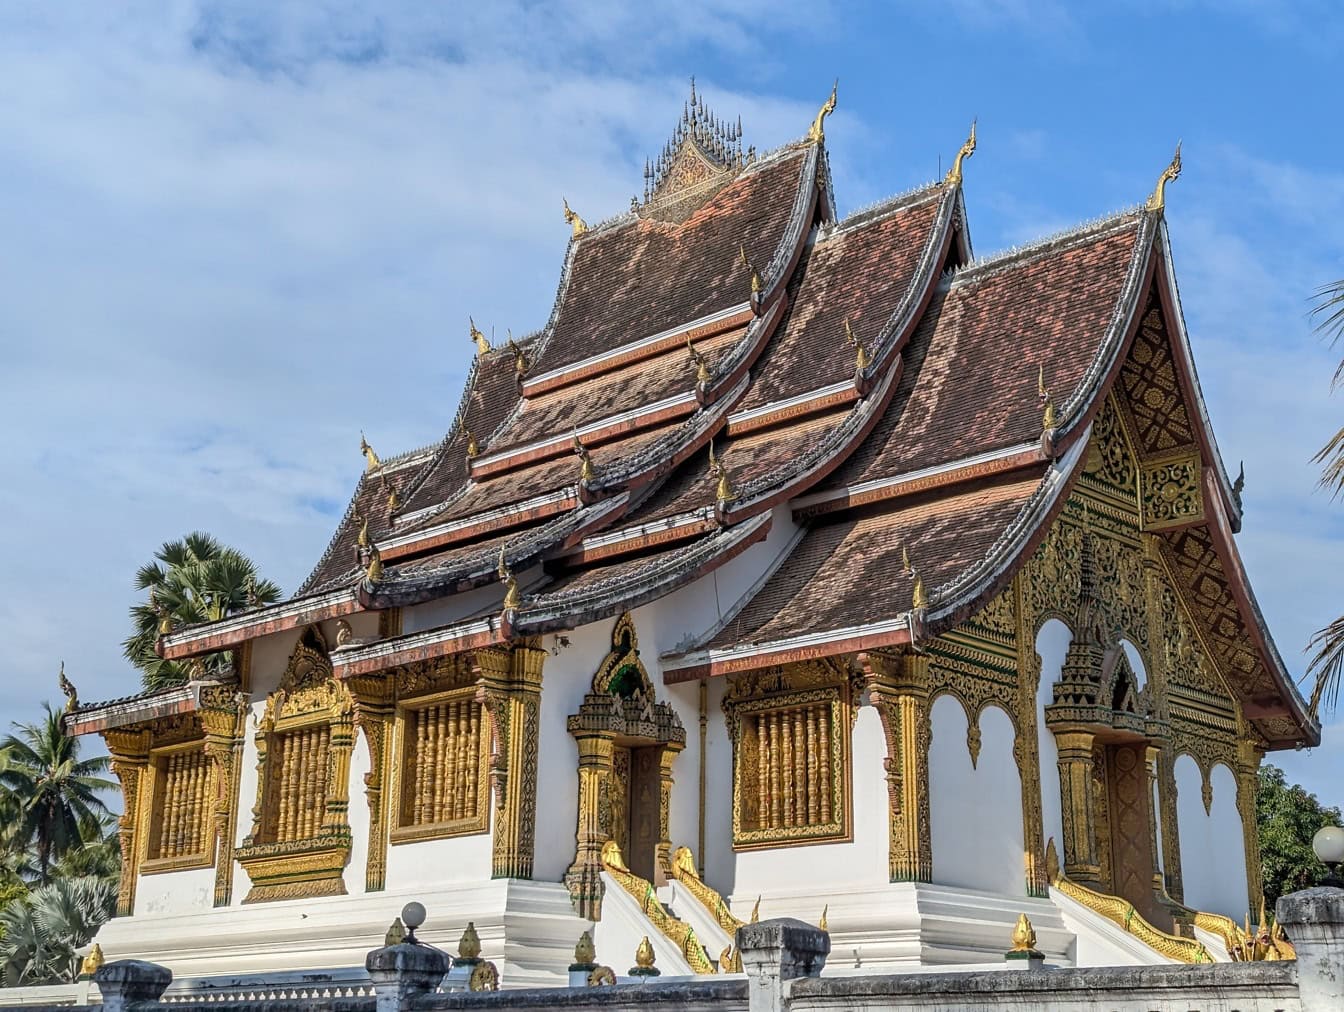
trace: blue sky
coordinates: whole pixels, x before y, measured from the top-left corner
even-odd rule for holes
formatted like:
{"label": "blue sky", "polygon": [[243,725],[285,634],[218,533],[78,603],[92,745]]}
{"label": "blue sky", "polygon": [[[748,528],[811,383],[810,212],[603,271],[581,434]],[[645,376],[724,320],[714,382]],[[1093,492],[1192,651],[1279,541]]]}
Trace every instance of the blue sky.
{"label": "blue sky", "polygon": [[[765,150],[801,135],[837,75],[841,98],[826,131],[842,214],[937,176],[978,116],[980,146],[965,175],[972,236],[981,255],[1141,201],[1182,137],[1185,171],[1167,201],[1183,301],[1219,442],[1232,468],[1246,460],[1246,528],[1239,541],[1273,633],[1295,672],[1309,634],[1344,608],[1344,508],[1316,491],[1311,455],[1344,416],[1344,397],[1328,397],[1334,360],[1305,319],[1310,292],[1344,272],[1344,136],[1337,129],[1338,64],[1344,19],[1330,3],[1183,2],[1074,6],[993,0],[874,5],[717,0],[629,5],[606,1],[565,7],[525,3],[9,3],[0,8],[0,403],[8,479],[0,484],[0,539],[8,580],[0,601],[0,717],[31,719],[54,686],[61,659],[86,699],[123,695],[137,684],[119,657],[134,571],[162,541],[202,527],[247,551],[289,591],[318,558],[361,467],[359,429],[384,454],[436,441],[451,419],[470,354],[465,318],[521,334],[544,323],[568,233],[559,211],[562,194],[591,222],[622,212],[680,113],[691,73],[717,113],[743,117],[745,141]],[[1320,750],[1272,757],[1330,803],[1343,803],[1344,721],[1335,719]]]}

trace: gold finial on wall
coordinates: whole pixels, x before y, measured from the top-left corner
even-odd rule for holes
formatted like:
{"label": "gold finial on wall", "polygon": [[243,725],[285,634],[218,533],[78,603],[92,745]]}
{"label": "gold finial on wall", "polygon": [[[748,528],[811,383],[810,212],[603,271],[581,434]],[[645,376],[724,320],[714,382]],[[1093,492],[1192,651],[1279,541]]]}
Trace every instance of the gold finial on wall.
{"label": "gold finial on wall", "polygon": [[479,958],[481,948],[481,941],[473,920],[469,922],[459,942],[459,959],[472,960]]}
{"label": "gold finial on wall", "polygon": [[361,435],[360,450],[366,459],[366,473],[373,472],[381,468],[382,464],[379,458],[367,441],[363,432],[361,430]]}
{"label": "gold finial on wall", "polygon": [[476,346],[478,357],[483,357],[492,349],[488,339],[476,326],[473,318],[469,315],[469,332],[470,338]]}
{"label": "gold finial on wall", "polygon": [[99,944],[95,942],[92,948],[81,962],[79,977],[83,979],[91,978],[105,963],[105,957]]}
{"label": "gold finial on wall", "polygon": [[812,124],[807,137],[809,143],[822,143],[824,139],[824,119],[835,110],[837,99],[838,77],[834,83],[830,95],[818,112]]}
{"label": "gold finial on wall", "polygon": [[753,296],[758,296],[763,289],[763,281],[759,273],[748,258],[744,244],[740,244],[739,258],[742,265],[750,272],[751,280],[751,292]]}
{"label": "gold finial on wall", "polygon": [[1044,380],[1044,365],[1040,364],[1038,374],[1038,397],[1042,410],[1042,426],[1045,431],[1057,428],[1058,420],[1056,408]]}
{"label": "gold finial on wall", "polygon": [[636,965],[641,968],[647,969],[653,967],[655,963],[655,953],[649,938],[646,934],[642,939],[637,948],[635,956]]}
{"label": "gold finial on wall", "polygon": [[575,212],[569,206],[565,198],[563,202],[565,221],[572,226],[572,235],[576,237],[580,236],[587,231],[587,226],[585,221]]}
{"label": "gold finial on wall", "polygon": [[502,607],[505,611],[516,609],[520,603],[521,597],[516,578],[506,562],[504,546],[501,546],[498,559],[497,570],[498,577],[505,585],[506,591]]}
{"label": "gold finial on wall", "polygon": [[867,368],[870,363],[870,359],[867,350],[864,345],[855,334],[852,328],[848,317],[845,317],[843,325],[846,339],[851,346],[855,348],[856,369],[861,370]]}
{"label": "gold finial on wall", "polygon": [[576,964],[589,965],[595,963],[595,945],[590,931],[585,931],[580,937],[575,947],[574,954]]}
{"label": "gold finial on wall", "polygon": [[1178,142],[1174,155],[1171,161],[1158,178],[1155,188],[1148,200],[1145,209],[1150,212],[1159,212],[1164,210],[1165,202],[1165,187],[1168,182],[1175,181],[1180,175],[1182,169],[1181,142]]}
{"label": "gold finial on wall", "polygon": [[963,161],[973,155],[976,149],[976,120],[973,119],[968,137],[959,150],[952,166],[947,173],[945,181],[949,184],[958,185],[962,182],[963,176],[962,171]]}
{"label": "gold finial on wall", "polygon": [[1037,941],[1036,933],[1025,913],[1020,913],[1011,937],[1013,952],[1028,952],[1035,948]]}

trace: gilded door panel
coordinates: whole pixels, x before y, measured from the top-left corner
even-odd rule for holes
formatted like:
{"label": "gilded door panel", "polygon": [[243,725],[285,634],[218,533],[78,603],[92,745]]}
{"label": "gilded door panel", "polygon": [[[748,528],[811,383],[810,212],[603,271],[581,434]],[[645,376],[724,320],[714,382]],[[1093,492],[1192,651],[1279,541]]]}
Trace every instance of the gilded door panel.
{"label": "gilded door panel", "polygon": [[659,747],[646,747],[630,750],[628,850],[624,850],[628,866],[634,873],[650,881],[654,881],[655,875],[657,846],[660,840],[659,823],[660,789]]}
{"label": "gilded door panel", "polygon": [[1144,759],[1144,745],[1109,745],[1107,760],[1111,864],[1113,885],[1112,892],[1130,901],[1143,916],[1151,921],[1155,915],[1152,887],[1154,865],[1147,793],[1147,777]]}
{"label": "gilded door panel", "polygon": [[631,769],[631,749],[615,745],[612,750],[612,773],[608,780],[609,821],[606,828],[611,838],[616,842],[627,861],[627,865],[633,868],[630,847],[629,825]]}

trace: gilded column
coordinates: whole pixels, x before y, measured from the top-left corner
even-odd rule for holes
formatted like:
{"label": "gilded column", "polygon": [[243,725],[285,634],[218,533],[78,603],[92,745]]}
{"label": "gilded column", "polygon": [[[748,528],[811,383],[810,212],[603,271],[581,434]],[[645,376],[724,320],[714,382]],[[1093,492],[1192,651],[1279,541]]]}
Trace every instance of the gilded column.
{"label": "gilded column", "polygon": [[579,916],[594,921],[600,920],[604,889],[601,878],[601,850],[609,835],[608,827],[603,824],[602,811],[612,767],[613,741],[610,733],[575,733],[578,750],[578,804],[575,859],[565,874],[564,881]]}
{"label": "gilded column", "polygon": [[1159,758],[1158,777],[1158,790],[1162,839],[1163,870],[1167,894],[1178,903],[1183,903],[1183,882],[1177,807],[1177,787],[1175,779],[1175,746],[1169,741],[1163,744]]}
{"label": "gilded column", "polygon": [[928,752],[931,736],[928,708],[928,657],[911,654],[896,656],[860,653],[859,658],[872,705],[877,709],[883,728],[888,753],[884,763],[889,793],[889,873],[891,881],[932,881],[932,861],[928,790]]}
{"label": "gilded column", "polygon": [[1149,812],[1150,838],[1150,846],[1153,859],[1153,892],[1161,899],[1165,893],[1165,885],[1162,865],[1159,861],[1158,833],[1159,813],[1156,803],[1158,778],[1158,766],[1160,758],[1160,748],[1149,743],[1145,750],[1147,805]]}
{"label": "gilded column", "polygon": [[1094,762],[1094,736],[1090,731],[1071,729],[1055,730],[1060,781],[1065,876],[1085,884],[1099,884],[1101,871],[1096,850],[1093,796]]}
{"label": "gilded column", "polygon": [[364,775],[365,792],[369,815],[369,827],[366,866],[366,892],[381,891],[385,888],[390,810],[387,788],[390,782],[391,748],[394,712],[390,680],[381,676],[362,676],[351,679],[348,685],[354,700],[354,723],[366,742],[369,759],[369,771]]}
{"label": "gilded column", "polygon": [[495,798],[493,877],[531,879],[534,853],[540,697],[545,650],[531,642],[506,648],[493,648],[477,652],[473,666],[478,679],[478,699],[491,719],[492,741],[490,774]]}
{"label": "gilded column", "polygon": [[1252,911],[1258,909],[1262,899],[1262,873],[1256,810],[1256,801],[1258,789],[1258,771],[1263,755],[1248,738],[1249,731],[1239,719],[1238,723],[1241,730],[1237,746],[1236,804],[1243,830],[1249,906]]}
{"label": "gilded column", "polygon": [[204,751],[210,762],[213,791],[211,799],[211,824],[214,841],[215,867],[216,871],[213,904],[217,907],[228,906],[231,901],[234,864],[234,847],[244,729],[245,709],[232,686],[213,686],[202,689],[199,714],[205,737]]}
{"label": "gilded column", "polygon": [[1026,618],[1020,577],[1013,584],[1015,631],[1018,661],[1017,711],[1015,725],[1014,758],[1018,769],[1022,801],[1024,872],[1028,896],[1048,897],[1048,876],[1046,868],[1038,737],[1038,716],[1037,697],[1041,672],[1041,662],[1035,648],[1035,641]]}
{"label": "gilded column", "polygon": [[129,916],[133,913],[135,892],[143,841],[141,837],[142,807],[148,808],[150,799],[142,796],[142,789],[147,785],[150,738],[149,729],[119,728],[106,730],[101,734],[111,756],[111,768],[121,784],[123,796],[123,811],[118,821],[122,868],[116,910],[118,916]]}
{"label": "gilded column", "polygon": [[659,873],[655,875],[655,885],[666,885],[666,879],[671,877],[670,803],[674,782],[672,774],[672,765],[676,757],[683,749],[683,743],[671,742],[663,745],[659,752],[659,840],[656,846],[656,867]]}
{"label": "gilded column", "polygon": [[320,789],[320,782],[316,778],[326,775],[327,779],[327,794],[319,832],[322,836],[341,835],[350,836],[348,819],[350,762],[354,741],[353,705],[349,697],[343,692],[344,699],[334,705],[331,715],[329,742],[325,764],[318,764],[309,772],[309,784],[303,785],[316,794]]}

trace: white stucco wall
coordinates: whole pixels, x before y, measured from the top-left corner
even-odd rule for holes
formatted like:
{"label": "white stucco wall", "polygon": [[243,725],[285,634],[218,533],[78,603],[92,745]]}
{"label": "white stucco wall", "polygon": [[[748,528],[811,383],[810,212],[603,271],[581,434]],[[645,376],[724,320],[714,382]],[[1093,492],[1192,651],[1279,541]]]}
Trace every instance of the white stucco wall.
{"label": "white stucco wall", "polygon": [[1053,839],[1062,861],[1063,851],[1062,809],[1055,737],[1045,722],[1044,707],[1053,701],[1053,686],[1058,679],[1073,634],[1065,623],[1057,619],[1050,619],[1041,626],[1035,641],[1036,651],[1041,660],[1041,672],[1036,694],[1039,773],[1042,795],[1042,823],[1045,843]]}
{"label": "white stucco wall", "polygon": [[1202,780],[1198,765],[1192,757],[1182,754],[1176,759],[1177,812],[1185,904],[1195,909],[1224,915],[1240,921],[1248,911],[1246,861],[1242,828],[1235,801],[1235,779],[1231,770],[1221,764],[1214,766],[1210,778],[1213,794],[1211,809],[1206,815],[1202,799]]}
{"label": "white stucco wall", "polygon": [[931,712],[933,738],[929,758],[931,834],[934,882],[1010,895],[1025,894],[1025,884],[1021,787],[1013,756],[1014,729],[1010,717],[999,707],[987,707],[980,715],[981,750],[973,767],[967,743],[968,720],[964,708],[956,698],[945,694],[935,698]]}

